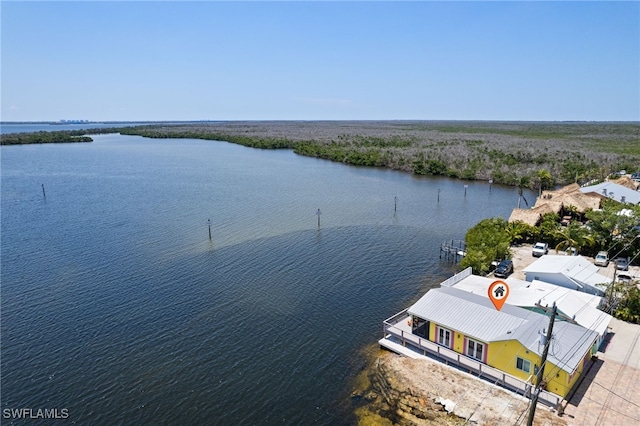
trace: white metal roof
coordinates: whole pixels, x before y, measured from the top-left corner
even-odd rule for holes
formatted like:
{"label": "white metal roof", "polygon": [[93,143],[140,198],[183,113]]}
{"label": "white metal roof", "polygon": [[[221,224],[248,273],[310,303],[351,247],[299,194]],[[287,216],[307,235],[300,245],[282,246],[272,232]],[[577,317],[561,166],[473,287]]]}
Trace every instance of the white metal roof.
{"label": "white metal roof", "polygon": [[[548,356],[549,361],[557,367],[566,371],[571,374],[576,370],[598,337],[596,332],[574,324],[564,321],[555,321],[554,324],[552,340]],[[510,338],[518,340],[531,351],[541,356],[543,350],[543,346],[540,342],[538,333],[544,333],[549,325],[550,318],[544,315],[538,314],[534,314],[535,316],[530,319],[525,326],[519,328]],[[545,374],[550,374],[550,369],[547,367]],[[504,340],[510,339],[506,336]]]}
{"label": "white metal roof", "polygon": [[[539,332],[548,328],[549,317],[521,308],[506,303],[499,312],[487,297],[450,287],[443,287],[430,290],[424,296],[408,309],[408,313],[426,319],[484,342],[511,340],[518,340],[531,351],[540,355],[543,349],[539,342]],[[597,338],[597,332],[563,321],[557,321],[554,325],[554,337],[549,356],[551,362],[569,373],[573,372]]]}
{"label": "white metal roof", "polygon": [[607,285],[611,283],[612,279],[603,275],[599,274],[599,268],[585,258],[580,256],[544,255],[522,270],[526,274],[533,273],[554,273],[561,274],[581,284],[587,284],[594,287],[600,287],[602,290],[602,285]]}
{"label": "white metal roof", "polygon": [[573,270],[576,271],[582,269],[595,270],[597,272],[598,268],[582,256],[544,255],[522,270],[524,272],[536,271],[535,272],[567,273]]}
{"label": "white metal roof", "polygon": [[599,184],[580,188],[580,191],[584,193],[595,193],[615,200],[621,202],[636,204],[640,204],[640,193],[624,186],[611,182],[604,182]]}
{"label": "white metal roof", "polygon": [[[578,291],[537,280],[529,282],[510,277],[505,280],[509,286],[508,304],[520,307],[533,308],[538,302],[544,306],[551,306],[556,303],[560,312],[569,317],[573,317],[578,324],[586,328],[596,331],[600,336],[604,336],[612,316],[598,309],[602,297]],[[454,288],[462,290],[488,298],[488,287],[495,279],[474,275],[470,275],[453,285]]]}
{"label": "white metal roof", "polygon": [[499,337],[515,330],[524,324],[530,312],[517,307],[505,304],[499,312],[488,298],[449,287],[445,287],[431,290],[408,309],[408,313],[426,319],[432,320],[442,325],[464,333],[469,336],[487,342],[494,341]]}

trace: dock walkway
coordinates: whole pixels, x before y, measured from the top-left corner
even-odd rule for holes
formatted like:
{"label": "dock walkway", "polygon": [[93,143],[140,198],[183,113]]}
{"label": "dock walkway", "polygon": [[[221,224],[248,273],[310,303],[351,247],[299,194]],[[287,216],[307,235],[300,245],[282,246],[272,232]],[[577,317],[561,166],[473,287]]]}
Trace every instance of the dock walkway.
{"label": "dock walkway", "polygon": [[461,258],[465,256],[466,252],[466,242],[462,240],[448,240],[441,243],[440,248],[440,259],[444,258],[446,260],[453,262],[458,262]]}

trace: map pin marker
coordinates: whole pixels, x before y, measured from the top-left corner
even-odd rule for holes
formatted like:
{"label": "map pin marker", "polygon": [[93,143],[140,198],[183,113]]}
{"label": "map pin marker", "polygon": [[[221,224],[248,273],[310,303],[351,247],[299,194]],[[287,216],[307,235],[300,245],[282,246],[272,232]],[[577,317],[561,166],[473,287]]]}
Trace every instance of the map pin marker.
{"label": "map pin marker", "polygon": [[509,287],[506,282],[500,280],[496,280],[489,286],[488,293],[489,297],[496,309],[500,311],[506,300],[509,294]]}

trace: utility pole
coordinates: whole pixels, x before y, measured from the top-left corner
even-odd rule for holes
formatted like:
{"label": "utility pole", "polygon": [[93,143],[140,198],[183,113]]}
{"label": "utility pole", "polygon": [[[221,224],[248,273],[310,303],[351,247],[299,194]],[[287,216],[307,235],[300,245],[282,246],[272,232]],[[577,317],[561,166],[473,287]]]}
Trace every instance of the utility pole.
{"label": "utility pole", "polygon": [[541,360],[541,364],[536,375],[536,387],[531,400],[531,405],[527,421],[527,426],[532,426],[537,403],[543,378],[545,365],[552,337],[553,326],[557,312],[557,308],[555,302],[554,302],[547,332],[545,344]]}
{"label": "utility pole", "polygon": [[605,294],[609,309],[613,309],[614,296],[616,279],[617,277],[617,267],[614,266],[613,280],[609,286],[608,290]]}

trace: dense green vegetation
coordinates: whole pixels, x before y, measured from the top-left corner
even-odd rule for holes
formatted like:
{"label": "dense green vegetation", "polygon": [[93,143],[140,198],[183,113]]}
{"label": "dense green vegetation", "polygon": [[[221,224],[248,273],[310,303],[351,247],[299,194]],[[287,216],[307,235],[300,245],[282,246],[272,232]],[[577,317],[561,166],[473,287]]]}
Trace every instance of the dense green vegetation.
{"label": "dense green vegetation", "polygon": [[[606,199],[601,210],[591,210],[585,213],[586,225],[575,219],[565,227],[560,224],[560,217],[555,214],[547,214],[536,228],[520,222],[509,223],[501,218],[492,218],[483,220],[468,230],[465,239],[467,244],[466,255],[461,262],[461,268],[471,267],[476,274],[486,274],[489,270],[492,261],[510,257],[510,246],[525,243],[544,242],[548,243],[551,251],[562,251],[573,248],[582,254],[593,257],[598,251],[607,251],[611,259],[618,257],[626,257],[638,263],[640,259],[640,206],[624,205]],[[609,308],[617,318],[627,321],[640,323],[640,290],[636,287],[616,282],[607,295]]]}
{"label": "dense green vegetation", "polygon": [[640,290],[635,286],[631,286],[621,283],[616,283],[611,292],[612,296],[608,298],[608,305],[604,307],[607,310],[613,312],[615,317],[624,321],[640,324]]}
{"label": "dense green vegetation", "polygon": [[233,122],[213,125],[155,125],[123,129],[122,133],[152,137],[195,138],[226,141],[252,147],[271,149],[286,148],[300,154],[349,164],[392,168],[422,175],[436,175],[467,179],[491,179],[496,183],[533,188],[549,188],[555,185],[601,179],[620,169],[636,170],[640,161],[640,123],[514,123],[480,122]]}
{"label": "dense green vegetation", "polygon": [[508,258],[510,251],[511,237],[506,231],[508,225],[507,221],[501,218],[490,218],[481,221],[467,231],[465,239],[466,245],[466,255],[461,261],[461,267],[464,268],[471,266],[475,274],[483,274],[488,273],[492,260]]}
{"label": "dense green vegetation", "polygon": [[134,135],[152,138],[168,138],[191,139],[200,139],[231,142],[237,144],[249,147],[263,149],[290,149],[294,148],[294,143],[290,140],[283,138],[257,137],[240,134],[233,134],[213,132],[203,132],[196,130],[191,130],[171,131],[170,127],[166,130],[153,126],[141,126],[137,127],[127,127],[118,129],[119,133],[125,135]]}
{"label": "dense green vegetation", "polygon": [[85,142],[91,142],[94,140],[88,135],[93,134],[98,134],[119,133],[121,128],[98,128],[94,129],[67,130],[59,131],[51,131],[53,132],[44,131],[24,133],[0,134],[0,145],[42,144],[43,143],[62,143]]}
{"label": "dense green vegetation", "polygon": [[115,129],[92,129],[74,132],[48,132],[39,139],[32,134],[2,135],[2,144],[61,142],[77,141],[76,136],[111,132],[155,138],[191,138],[224,141],[262,149],[291,149],[298,154],[356,165],[392,168],[419,175],[430,175],[477,180],[489,180],[498,183],[534,189],[547,188],[568,183],[600,180],[618,170],[636,171],[640,162],[640,123],[473,122],[399,121],[315,121],[267,122],[253,121],[247,122],[194,123],[184,124],[155,124]]}
{"label": "dense green vegetation", "polygon": [[64,131],[52,132],[40,131],[42,132],[28,133],[24,133],[1,135],[0,142],[3,145],[31,144],[54,143],[85,142],[92,142],[92,138],[85,136],[86,132],[82,131]]}
{"label": "dense green vegetation", "polygon": [[[429,122],[368,121],[352,122],[225,122],[221,123],[159,124],[120,128],[91,129],[74,131],[44,132],[0,135],[1,145],[36,143],[91,142],[90,134],[118,133],[153,138],[180,138],[224,141],[261,149],[291,149],[298,154],[356,165],[393,168],[419,175],[432,175],[468,179],[491,179],[495,182],[525,188],[545,189],[568,183],[601,180],[617,170],[637,171],[640,166],[640,123]],[[547,242],[552,249],[563,250],[574,248],[580,253],[591,256],[604,249],[611,257],[622,256],[634,259],[640,254],[639,219],[640,207],[606,202],[601,211],[589,211],[581,219],[587,219],[587,227],[576,221],[563,228],[557,214],[546,214],[536,228],[520,222],[508,223],[503,219],[486,219],[470,229],[466,236],[467,254],[460,264],[464,267],[471,266],[476,274],[488,273],[491,262],[508,257],[510,245],[540,241]],[[618,317],[630,321],[640,321],[640,291],[616,291],[627,294],[614,305]],[[631,210],[630,216],[621,212],[624,207]]]}
{"label": "dense green vegetation", "polygon": [[481,273],[487,270],[491,261],[508,257],[509,252],[504,250],[504,238],[508,246],[526,243],[544,242],[549,244],[549,248],[557,252],[573,248],[581,254],[592,257],[600,251],[607,251],[610,257],[628,257],[640,261],[640,206],[623,205],[611,200],[605,200],[601,210],[589,210],[584,214],[585,224],[576,219],[579,215],[574,214],[574,220],[566,226],[560,225],[560,217],[554,213],[546,213],[538,226],[531,226],[521,222],[508,222],[503,219],[485,219],[469,230],[466,235],[467,253],[476,250],[481,250],[490,254],[482,265],[475,267],[475,261],[464,259],[463,267],[473,266],[475,272]]}

